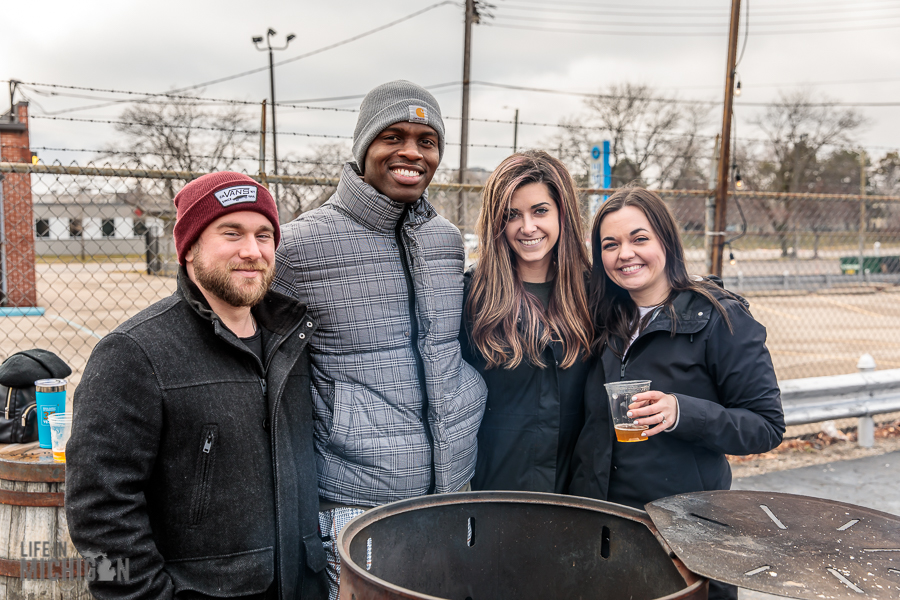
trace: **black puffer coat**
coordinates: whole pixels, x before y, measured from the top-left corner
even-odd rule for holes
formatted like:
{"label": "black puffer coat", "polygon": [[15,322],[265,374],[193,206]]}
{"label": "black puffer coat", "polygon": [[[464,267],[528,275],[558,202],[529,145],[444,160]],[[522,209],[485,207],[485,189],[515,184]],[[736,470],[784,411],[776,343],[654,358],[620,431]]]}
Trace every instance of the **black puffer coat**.
{"label": "black puffer coat", "polygon": [[[676,335],[670,336],[671,320],[667,312],[662,310],[633,343],[621,361],[609,347],[603,349],[599,366],[589,375],[586,397],[586,425],[576,448],[571,493],[606,500],[638,508],[653,500],[681,493],[730,489],[731,473],[725,454],[739,455],[766,452],[780,444],[785,428],[779,390],[769,353],[765,345],[766,333],[741,301],[718,294],[735,333],[731,333],[722,316],[703,295],[685,291],[675,299]],[[615,442],[603,381],[652,379],[651,389],[673,394],[678,398],[680,414],[677,428],[638,443]],[[622,340],[611,341],[621,347]]]}
{"label": "black puffer coat", "polygon": [[[584,422],[584,384],[591,364],[580,359],[566,370],[559,366],[565,351],[560,343],[552,342],[543,350],[542,359],[548,366],[542,369],[524,362],[512,370],[501,368],[486,369],[486,363],[470,340],[469,325],[464,317],[464,327],[460,337],[463,358],[479,371],[487,386],[488,396],[484,415],[478,434],[478,454],[472,485],[473,490],[504,490],[567,493],[571,476],[571,457]],[[468,300],[472,271],[465,275],[465,299]]]}
{"label": "black puffer coat", "polygon": [[74,397],[73,434],[67,446],[66,510],[72,539],[80,553],[103,553],[111,560],[130,559],[129,581],[91,582],[90,591],[97,598],[149,599],[227,597],[262,597],[275,583],[280,600],[317,600],[328,596],[321,574],[326,563],[317,523],[318,502],[312,432],[309,369],[306,345],[315,326],[303,304],[271,291],[252,311],[258,322],[272,333],[266,347],[266,367],[222,322],[181,268],[176,293],[139,313],[100,341],[92,353]]}

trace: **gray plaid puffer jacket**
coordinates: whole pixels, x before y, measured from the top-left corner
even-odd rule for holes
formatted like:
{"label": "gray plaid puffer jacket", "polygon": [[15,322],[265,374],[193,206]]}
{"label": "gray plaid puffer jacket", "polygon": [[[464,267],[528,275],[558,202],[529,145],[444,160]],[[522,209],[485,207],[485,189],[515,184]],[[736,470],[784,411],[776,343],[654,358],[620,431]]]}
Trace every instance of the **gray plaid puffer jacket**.
{"label": "gray plaid puffer jacket", "polygon": [[[350,164],[345,166],[336,192],[323,206],[306,213],[282,228],[282,242],[276,253],[277,268],[274,289],[304,301],[319,326],[310,341],[313,400],[316,414],[315,437],[320,497],[343,504],[372,506],[429,493],[433,475],[435,493],[456,491],[472,478],[476,456],[476,437],[488,392],[479,374],[462,359],[458,341],[463,295],[464,250],[459,230],[435,211],[425,196],[410,206],[392,201],[361,180]],[[411,303],[401,252],[405,254],[414,290],[415,323],[410,319]],[[404,219],[399,234],[396,230],[400,217]],[[422,419],[427,405],[427,422]]]}

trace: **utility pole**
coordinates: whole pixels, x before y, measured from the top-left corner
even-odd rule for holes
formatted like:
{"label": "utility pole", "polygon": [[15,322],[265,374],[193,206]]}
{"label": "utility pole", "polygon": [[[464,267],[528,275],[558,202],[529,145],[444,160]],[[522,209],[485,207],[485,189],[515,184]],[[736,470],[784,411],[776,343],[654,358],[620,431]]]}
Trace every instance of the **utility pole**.
{"label": "utility pole", "polygon": [[723,255],[725,237],[727,196],[730,179],[729,174],[733,99],[735,80],[735,67],[737,48],[740,5],[740,0],[732,0],[730,24],[728,54],[726,70],[725,93],[718,170],[715,209],[714,230],[705,233],[712,238],[711,273],[722,277]]}
{"label": "utility pole", "polygon": [[[712,232],[716,231],[715,224],[716,191],[717,189],[716,181],[719,158],[720,137],[717,135],[715,141],[714,149],[711,166],[710,179],[712,183],[709,196],[707,197],[705,207],[705,231]],[[706,273],[713,273],[712,269],[714,252],[714,236],[706,235],[704,241],[706,260]]]}
{"label": "utility pole", "polygon": [[262,35],[251,38],[259,52],[268,50],[269,62],[270,84],[270,96],[271,108],[272,130],[273,156],[273,174],[277,176],[278,172],[277,137],[276,132],[276,111],[275,92],[273,50],[285,50],[291,41],[297,36],[290,34],[286,37],[285,45],[281,47],[273,47],[271,44],[271,37],[277,34],[273,29],[269,28],[266,35],[266,48],[262,48],[258,45],[263,41]]}
{"label": "utility pole", "polygon": [[[465,17],[462,100],[461,133],[460,162],[458,180],[460,184],[466,184],[465,178],[467,167],[468,141],[469,97],[470,80],[471,38],[472,25],[479,22],[479,17],[476,7],[475,0],[466,0]],[[457,224],[460,230],[465,231],[466,227],[466,193],[460,189],[457,211]]]}

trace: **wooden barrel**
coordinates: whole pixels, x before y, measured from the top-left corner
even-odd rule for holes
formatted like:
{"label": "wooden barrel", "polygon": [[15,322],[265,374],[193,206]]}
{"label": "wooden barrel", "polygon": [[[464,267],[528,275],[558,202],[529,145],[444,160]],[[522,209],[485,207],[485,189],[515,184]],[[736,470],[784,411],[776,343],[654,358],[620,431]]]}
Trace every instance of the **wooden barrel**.
{"label": "wooden barrel", "polygon": [[50,449],[40,449],[38,442],[24,444],[0,444],[0,600],[87,600],[91,598],[87,588],[87,564],[76,550],[70,539],[64,506],[65,464],[54,461]]}

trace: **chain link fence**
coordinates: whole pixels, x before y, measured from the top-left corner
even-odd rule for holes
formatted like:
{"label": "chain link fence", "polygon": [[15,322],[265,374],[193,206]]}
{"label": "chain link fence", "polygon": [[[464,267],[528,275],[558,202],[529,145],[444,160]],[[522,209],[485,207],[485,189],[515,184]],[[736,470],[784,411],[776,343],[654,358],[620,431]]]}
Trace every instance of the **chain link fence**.
{"label": "chain link fence", "polygon": [[[34,307],[16,300],[23,280],[8,268],[2,274],[2,302],[0,306],[0,358],[22,349],[40,347],[57,352],[73,369],[71,383],[76,386],[95,343],[129,317],[174,291],[177,266],[172,235],[175,214],[172,198],[186,182],[202,173],[0,163],[0,189],[8,198],[18,180],[30,186],[32,212],[17,220],[9,213],[3,216],[3,265],[34,264]],[[769,343],[779,380],[854,372],[861,354],[872,354],[879,368],[900,368],[900,284],[900,198],[742,193],[729,197],[724,274],[725,286],[749,298],[753,315],[768,328]],[[707,274],[705,246],[707,191],[662,191],[681,226],[692,274]],[[470,260],[477,260],[477,242],[472,234],[480,205],[480,186],[433,183],[428,196],[441,214],[462,227]],[[278,200],[283,222],[324,202],[334,192],[336,180],[281,176],[267,179]],[[22,251],[11,242],[10,228],[27,229],[33,236],[34,257],[15,256]],[[591,206],[601,199],[594,190],[580,190],[585,221],[589,222]]]}

